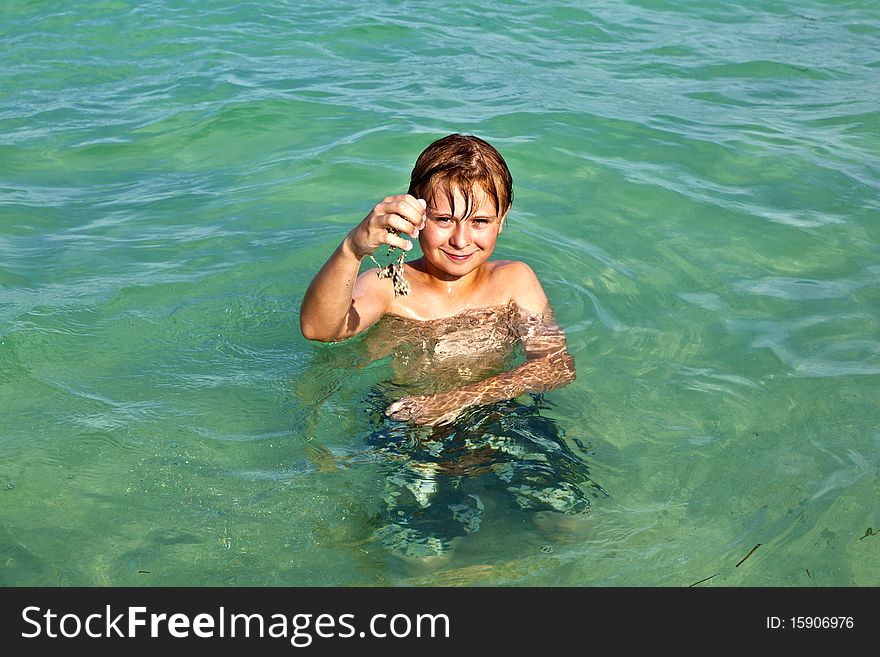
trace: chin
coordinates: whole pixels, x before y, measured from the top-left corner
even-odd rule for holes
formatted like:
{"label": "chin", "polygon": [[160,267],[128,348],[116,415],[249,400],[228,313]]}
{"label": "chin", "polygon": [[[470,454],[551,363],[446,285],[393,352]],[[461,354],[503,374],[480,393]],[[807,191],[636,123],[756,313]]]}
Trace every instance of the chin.
{"label": "chin", "polygon": [[431,263],[434,271],[441,275],[455,278],[459,278],[472,272],[472,271],[477,268],[469,263],[466,265],[455,265],[447,261],[445,262],[435,262]]}

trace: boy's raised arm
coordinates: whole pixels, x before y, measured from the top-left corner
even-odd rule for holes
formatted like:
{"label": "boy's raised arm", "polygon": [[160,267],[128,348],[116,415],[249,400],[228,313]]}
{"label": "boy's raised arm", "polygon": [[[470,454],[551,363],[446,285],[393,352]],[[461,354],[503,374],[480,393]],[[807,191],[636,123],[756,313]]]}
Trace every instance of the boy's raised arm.
{"label": "boy's raised arm", "polygon": [[400,234],[417,237],[425,218],[425,203],[409,195],[399,195],[385,198],[349,233],[311,282],[303,299],[300,310],[300,325],[303,336],[308,339],[328,342],[352,337],[375,323],[388,309],[392,298],[390,288],[368,272],[358,276],[361,260],[383,244],[409,250],[413,245]]}

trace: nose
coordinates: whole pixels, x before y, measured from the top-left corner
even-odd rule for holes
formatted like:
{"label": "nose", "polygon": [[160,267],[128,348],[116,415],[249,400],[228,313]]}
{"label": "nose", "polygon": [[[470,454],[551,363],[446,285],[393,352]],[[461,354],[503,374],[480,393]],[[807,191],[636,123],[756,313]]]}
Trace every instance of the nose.
{"label": "nose", "polygon": [[465,247],[470,243],[470,230],[466,221],[456,221],[455,226],[449,238],[449,244],[458,251]]}

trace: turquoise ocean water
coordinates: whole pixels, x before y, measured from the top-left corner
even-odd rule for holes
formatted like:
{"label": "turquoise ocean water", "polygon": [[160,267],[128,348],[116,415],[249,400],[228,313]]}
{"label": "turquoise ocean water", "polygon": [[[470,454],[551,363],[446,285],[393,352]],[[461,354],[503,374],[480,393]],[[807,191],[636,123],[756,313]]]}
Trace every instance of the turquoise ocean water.
{"label": "turquoise ocean water", "polygon": [[[880,266],[880,7],[875,1],[523,2],[242,2],[5,0],[0,18],[0,585],[523,585],[700,586],[874,586],[880,584]],[[608,494],[595,500],[589,537],[558,542],[499,515],[463,545],[446,571],[415,578],[400,570],[368,541],[382,496],[381,472],[370,461],[344,468],[316,467],[314,453],[342,457],[358,451],[368,430],[364,397],[390,374],[387,360],[355,367],[359,344],[315,345],[299,336],[297,312],[306,284],[342,237],[383,195],[404,192],[414,158],[431,140],[454,131],[475,133],[498,145],[514,172],[516,200],[496,255],[529,261],[543,282],[577,363],[578,380],[545,396],[546,410]]]}

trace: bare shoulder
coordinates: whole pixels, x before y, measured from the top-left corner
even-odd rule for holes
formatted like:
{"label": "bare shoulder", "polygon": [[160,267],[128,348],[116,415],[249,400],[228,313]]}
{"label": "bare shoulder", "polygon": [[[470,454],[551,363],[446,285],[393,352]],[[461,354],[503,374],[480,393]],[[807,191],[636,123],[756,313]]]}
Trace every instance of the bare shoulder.
{"label": "bare shoulder", "polygon": [[535,314],[542,314],[548,306],[548,299],[538,278],[532,268],[524,262],[509,260],[493,261],[494,266],[492,272],[494,282],[503,285],[510,293],[510,301],[514,301],[520,308]]}
{"label": "bare shoulder", "polygon": [[538,279],[530,266],[524,262],[512,260],[494,260],[487,263],[492,265],[494,275],[505,277],[531,277]]}
{"label": "bare shoulder", "polygon": [[353,293],[353,298],[369,297],[370,300],[384,307],[390,306],[390,302],[393,297],[393,289],[390,279],[378,277],[379,268],[371,268],[360,273],[355,282]]}

